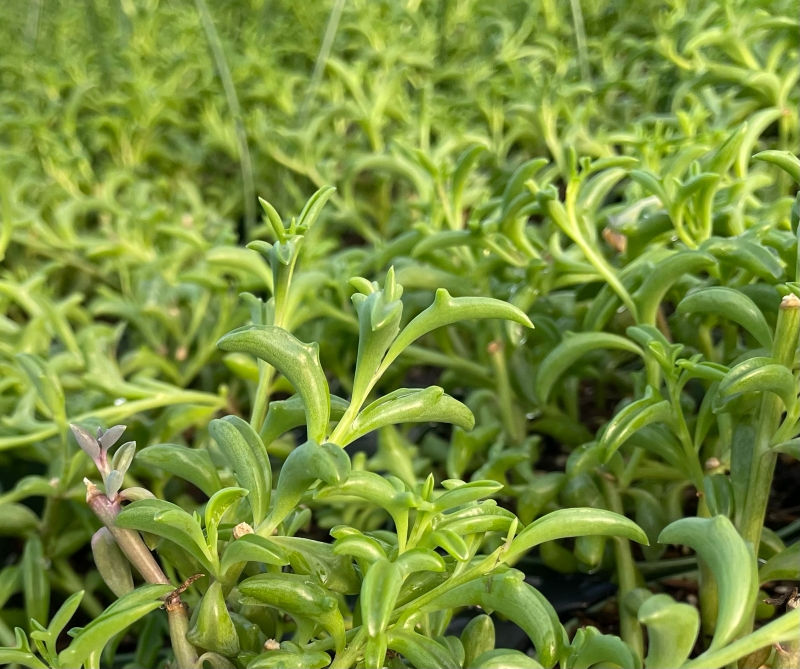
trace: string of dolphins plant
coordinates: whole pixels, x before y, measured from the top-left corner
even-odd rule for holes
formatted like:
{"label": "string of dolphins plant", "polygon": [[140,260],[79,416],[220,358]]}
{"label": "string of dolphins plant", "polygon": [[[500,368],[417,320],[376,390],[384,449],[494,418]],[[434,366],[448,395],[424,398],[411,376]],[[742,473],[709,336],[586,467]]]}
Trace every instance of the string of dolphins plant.
{"label": "string of dolphins plant", "polygon": [[[94,435],[75,425],[72,432],[102,474],[103,491],[87,480],[87,502],[103,525],[92,540],[97,568],[119,600],[85,628],[73,630],[71,645],[56,654],[55,642],[79,603],[82,592],[69,599],[48,625],[33,623],[33,651],[25,633],[18,629],[16,648],[0,650],[2,660],[34,667],[96,667],[110,638],[163,604],[167,609],[175,666],[254,667],[402,667],[408,662],[415,667],[587,667],[603,661],[626,667],[721,666],[766,646],[792,639],[800,625],[797,609],[750,634],[737,635],[753,598],[739,599],[754,588],[754,555],[724,516],[679,520],[664,530],[661,540],[692,544],[710,565],[720,590],[719,616],[709,650],[688,662],[699,626],[697,610],[666,596],[639,591],[638,620],[650,630],[648,656],[631,644],[588,627],[570,641],[550,604],[510,565],[535,546],[571,537],[607,536],[649,544],[645,532],[623,515],[605,509],[571,508],[551,512],[523,527],[516,516],[490,499],[503,488],[496,481],[447,479],[438,488],[432,475],[412,486],[398,478],[355,468],[344,448],[363,435],[387,425],[408,422],[447,422],[468,431],[475,419],[466,406],[437,387],[397,390],[368,403],[372,389],[403,349],[425,333],[466,318],[506,318],[529,327],[528,318],[515,307],[491,298],[454,298],[440,289],[433,304],[402,328],[402,289],[390,268],[382,287],[359,277],[352,280],[360,337],[350,400],[331,396],[315,345],[303,343],[272,320],[291,297],[291,276],[265,307],[265,323],[244,326],[225,335],[218,344],[225,351],[252,354],[285,377],[297,391],[291,398],[270,403],[261,433],[237,415],[212,420],[208,431],[224,453],[236,485],[220,486],[220,474],[201,451],[174,446],[171,451],[189,480],[210,482],[208,502],[192,514],[142,488],[121,487],[137,447],[128,441],[109,459],[109,450],[125,430],[121,425]],[[339,499],[360,499],[383,509],[392,522],[389,528],[365,532],[344,524],[331,529],[332,544],[295,536],[316,509]],[[459,638],[445,635],[453,610],[471,606],[498,611],[527,632],[536,649],[536,659],[514,650],[495,648],[491,617],[478,615]],[[289,453],[274,480],[267,443],[300,424],[305,426],[308,440]],[[304,233],[293,221],[274,245],[256,244],[270,259],[276,286],[291,270],[293,254],[284,252],[288,233],[300,236]],[[134,588],[131,565],[148,584]],[[486,539],[494,535],[502,539],[494,549]]]}

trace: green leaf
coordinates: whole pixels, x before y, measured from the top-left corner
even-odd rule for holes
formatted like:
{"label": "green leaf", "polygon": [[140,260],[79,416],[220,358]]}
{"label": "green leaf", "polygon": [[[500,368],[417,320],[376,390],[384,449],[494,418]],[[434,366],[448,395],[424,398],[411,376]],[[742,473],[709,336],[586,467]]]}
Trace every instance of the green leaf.
{"label": "green leaf", "polygon": [[428,549],[418,547],[407,551],[399,555],[395,561],[396,566],[401,570],[404,578],[414,573],[425,571],[431,571],[440,573],[445,571],[446,565],[443,558],[437,553]]}
{"label": "green leaf", "polygon": [[797,401],[797,383],[791,371],[784,366],[776,363],[768,358],[751,358],[734,367],[719,384],[717,395],[716,411],[723,410],[734,397],[743,393],[760,392],[772,392],[780,397],[788,411],[792,411]]}
{"label": "green leaf", "polygon": [[222,584],[218,581],[214,581],[202,597],[195,622],[191,629],[186,634],[186,639],[195,646],[229,657],[235,657],[240,651],[239,640],[223,595]]}
{"label": "green leaf", "polygon": [[23,536],[32,530],[36,530],[40,525],[40,520],[36,514],[27,506],[19,503],[5,503],[0,506],[0,536]]}
{"label": "green leaf", "polygon": [[210,497],[222,487],[214,466],[207,451],[199,449],[193,449],[173,444],[157,444],[139,451],[136,455],[136,461],[147,467],[156,467],[172,475],[185,479],[197,487]]}
{"label": "green leaf", "polygon": [[385,478],[372,472],[357,470],[352,470],[346,481],[336,485],[330,485],[319,488],[315,495],[315,499],[326,499],[342,497],[355,497],[363,499],[383,508],[393,515],[401,511],[416,507],[420,502],[413,493],[400,491]]}
{"label": "green leaf", "polygon": [[698,610],[692,605],[677,602],[668,595],[658,594],[652,596],[638,608],[638,621],[647,627],[649,644],[648,653],[644,663],[646,669],[670,669],[681,666],[688,658],[694,646],[700,626]]}
{"label": "green leaf", "polygon": [[649,392],[644,398],[633,402],[617,413],[607,425],[600,440],[600,447],[604,453],[604,462],[608,462],[620,447],[636,432],[650,424],[656,423],[673,424],[672,409],[670,402],[653,396]]}
{"label": "green leaf", "polygon": [[327,430],[330,414],[330,399],[327,381],[319,362],[318,347],[316,343],[308,344],[301,342],[287,331],[279,327],[252,325],[236,329],[222,337],[217,344],[221,350],[232,352],[245,352],[256,356],[274,367],[289,380],[302,398],[306,413],[309,438],[319,442],[323,441]]}
{"label": "green leaf", "polygon": [[464,628],[461,634],[461,641],[465,651],[464,667],[471,667],[475,666],[475,660],[484,653],[494,650],[495,644],[495,628],[492,619],[489,615],[482,614],[476,616],[470,620]]}
{"label": "green leaf", "polygon": [[740,659],[762,648],[786,641],[796,641],[800,635],[800,609],[794,609],[758,629],[758,630],[718,649],[709,648],[706,652],[687,662],[683,665],[683,669],[706,669],[710,667],[723,667],[728,666]]}
{"label": "green leaf", "polygon": [[266,449],[252,427],[240,418],[235,416],[228,416],[222,419],[213,419],[208,426],[209,433],[219,445],[231,465],[239,485],[248,491],[248,500],[252,511],[254,525],[260,524],[268,513],[271,490],[271,470]]}
{"label": "green leaf", "polygon": [[9,666],[18,665],[29,667],[32,669],[47,669],[47,665],[43,664],[33,653],[14,649],[0,648],[0,664]]}
{"label": "green leaf", "polygon": [[767,162],[778,166],[791,176],[800,185],[800,159],[788,151],[771,150],[767,150],[754,155],[751,159]]}
{"label": "green leaf", "polygon": [[567,663],[573,669],[586,669],[598,665],[603,666],[608,664],[633,669],[641,669],[641,660],[631,647],[616,636],[601,634],[595,627],[589,627],[578,631],[573,641],[571,653]]}
{"label": "green leaf", "polygon": [[62,426],[66,426],[66,413],[64,392],[58,377],[47,362],[35,355],[26,353],[21,353],[16,356],[17,361],[31,381],[42,403],[55,421]]}
{"label": "green leaf", "polygon": [[360,533],[338,537],[333,546],[333,553],[336,555],[348,555],[371,564],[380,559],[386,559],[386,553],[384,549],[376,539],[364,535]]}
{"label": "green leaf", "polygon": [[422,543],[424,548],[430,548],[441,547],[450,555],[458,561],[464,562],[470,559],[470,552],[466,543],[463,538],[451,530],[447,529],[442,529],[428,533]]}
{"label": "green leaf", "polygon": [[532,658],[521,651],[501,648],[499,649],[488,650],[475,659],[473,663],[465,666],[476,669],[542,669],[542,665]]}
{"label": "green leaf", "polygon": [[81,590],[68,597],[53,617],[48,626],[46,632],[36,631],[31,633],[31,637],[44,642],[49,653],[54,657],[57,655],[56,644],[59,636],[71,619],[78,608],[85,593]]}
{"label": "green leaf", "polygon": [[752,610],[758,586],[756,560],[752,548],[746,544],[727,517],[719,515],[712,518],[684,518],[674,522],[665,528],[658,539],[661,544],[684,544],[695,550],[709,566],[714,576],[719,592],[719,607],[715,632],[709,650],[716,650],[732,641]]}
{"label": "green leaf", "polygon": [[451,190],[454,202],[458,204],[461,200],[467,177],[478,159],[483,153],[487,151],[486,147],[480,144],[476,144],[465,150],[459,157],[454,168],[451,180]]}
{"label": "green leaf", "polygon": [[403,571],[395,564],[386,559],[379,559],[370,566],[366,574],[361,588],[360,601],[362,620],[369,636],[376,637],[384,633],[387,627],[403,582]]}
{"label": "green leaf", "polygon": [[246,534],[238,539],[229,543],[225,549],[221,561],[220,570],[223,575],[227,574],[232,566],[245,562],[254,562],[279,566],[289,565],[288,557],[281,547],[269,539],[255,534]]}
{"label": "green leaf", "polygon": [[[287,399],[270,402],[266,417],[260,435],[263,442],[267,446],[284,433],[306,424],[306,415],[303,400],[298,394]],[[332,394],[330,398],[331,406],[330,420],[335,421],[342,417],[349,405],[348,401]]]}
{"label": "green leaf", "polygon": [[398,389],[378,399],[360,412],[349,429],[340,437],[341,445],[345,446],[358,438],[388,425],[404,423],[437,422],[444,422],[453,424],[468,430],[474,426],[474,415],[465,405],[444,393],[443,389],[437,386],[432,386],[421,390],[415,389]]}
{"label": "green leaf", "polygon": [[311,651],[301,650],[295,651],[280,649],[265,652],[252,660],[247,665],[248,669],[322,669],[330,664],[331,658],[327,653],[320,651]]}
{"label": "green leaf", "polygon": [[175,543],[185,550],[213,575],[217,574],[217,565],[207,546],[201,527],[193,517],[176,505],[163,500],[149,499],[134,502],[123,509],[117,517],[115,522],[118,527],[151,533]]}
{"label": "green leaf", "polygon": [[80,667],[91,654],[100,652],[112,638],[143,617],[161,606],[161,601],[151,601],[130,606],[118,607],[111,613],[108,609],[101,617],[94,620],[80,631],[67,648],[59,654],[59,661],[62,667]]}
{"label": "green leaf", "polygon": [[345,642],[344,622],[335,597],[327,590],[306,576],[284,573],[279,574],[262,574],[246,579],[239,584],[240,602],[247,605],[270,606],[285,611],[291,616],[311,619],[319,623],[334,639],[337,653],[343,652]]}
{"label": "green leaf", "polygon": [[643,356],[641,348],[629,340],[615,334],[590,332],[567,335],[545,358],[541,363],[537,372],[534,387],[536,396],[542,404],[546,404],[553,387],[563,374],[576,362],[587,353],[600,349],[614,349],[626,351]]}
{"label": "green leaf", "polygon": [[297,220],[297,226],[308,229],[312,227],[326,203],[336,190],[336,188],[331,186],[323,186],[316,191],[306,203]]}
{"label": "green leaf", "polygon": [[388,636],[388,647],[407,658],[416,669],[451,669],[457,666],[456,661],[446,647],[435,640],[417,633],[411,630],[404,630],[392,629]]}
{"label": "green leaf", "polygon": [[449,489],[437,497],[433,504],[433,511],[439,513],[475,501],[482,499],[500,491],[504,486],[496,481],[488,480],[479,480],[466,483],[457,485]]}
{"label": "green leaf", "polygon": [[790,455],[796,459],[800,460],[800,438],[796,438],[791,440],[781,443],[771,447],[771,450],[783,454]]}
{"label": "green leaf", "polygon": [[795,542],[770,558],[759,570],[758,577],[759,585],[775,580],[791,580],[796,581],[800,580],[800,542]]}
{"label": "green leaf", "polygon": [[678,280],[686,274],[695,275],[707,268],[716,264],[715,258],[707,253],[695,251],[683,251],[670,256],[657,263],[647,275],[638,290],[634,293],[633,297],[639,310],[640,323],[654,325],[659,306],[667,293]]}
{"label": "green leaf", "polygon": [[438,610],[474,606],[496,611],[507,617],[526,632],[530,638],[544,667],[552,667],[560,656],[566,639],[566,635],[553,608],[539,592],[524,581],[524,574],[514,569],[506,571],[477,578],[444,593],[420,609],[421,613],[430,613]]}
{"label": "green leaf", "polygon": [[43,545],[39,536],[33,535],[27,539],[23,552],[21,566],[22,570],[21,575],[25,605],[25,611],[27,618],[43,623],[47,621],[49,617],[50,591],[50,582],[48,565],[45,559]]}
{"label": "green leaf", "polygon": [[207,535],[207,544],[212,554],[216,554],[217,548],[218,527],[224,515],[229,508],[243,497],[247,495],[248,491],[242,488],[226,488],[215,493],[206,504],[204,521]]}
{"label": "green leaf", "polygon": [[484,297],[452,297],[447,290],[441,288],[436,291],[434,303],[408,323],[393,342],[380,366],[381,371],[385,370],[404,350],[416,340],[431,331],[463,320],[481,318],[507,319],[532,328],[530,320],[520,309],[503,301]]}
{"label": "green leaf", "polygon": [[255,251],[237,246],[216,246],[208,251],[205,256],[205,261],[235,275],[250,274],[260,279],[262,284],[271,294],[273,290],[273,276],[266,264]]}
{"label": "green leaf", "polygon": [[293,450],[288,456],[281,469],[275,494],[273,507],[264,525],[265,529],[258,527],[257,532],[269,533],[293,511],[303,495],[315,481],[320,480],[332,485],[338,485],[346,481],[350,473],[350,459],[343,449],[334,444],[326,443],[321,446],[315,442],[310,440]]}
{"label": "green leaf", "polygon": [[318,580],[323,587],[334,592],[349,595],[357,594],[361,586],[361,580],[354,568],[351,560],[348,556],[336,555],[331,544],[300,537],[275,535],[271,537],[272,542],[280,547],[287,557],[294,573],[309,576]]}
{"label": "green leaf", "polygon": [[117,597],[121,597],[132,591],[134,587],[130,564],[108,529],[102,526],[92,537],[91,545],[95,564],[103,580],[109,588]]}
{"label": "green leaf", "polygon": [[600,536],[617,536],[632,540],[644,545],[648,545],[648,539],[643,530],[630,520],[616,513],[602,509],[586,508],[573,508],[554,511],[540,518],[529,525],[513,540],[508,551],[503,557],[503,561],[510,561],[541,543],[570,537],[599,535]]}
{"label": "green leaf", "polygon": [[703,288],[686,296],[678,305],[676,310],[679,315],[696,314],[722,316],[740,325],[746,330],[758,341],[760,345],[768,350],[772,350],[772,333],[762,313],[751,299],[735,289],[724,287]]}
{"label": "green leaf", "polygon": [[735,268],[743,268],[764,280],[773,283],[782,279],[784,275],[784,270],[777,258],[768,248],[740,237],[728,238],[712,237],[703,243],[700,249],[709,253],[720,260],[727,263]]}

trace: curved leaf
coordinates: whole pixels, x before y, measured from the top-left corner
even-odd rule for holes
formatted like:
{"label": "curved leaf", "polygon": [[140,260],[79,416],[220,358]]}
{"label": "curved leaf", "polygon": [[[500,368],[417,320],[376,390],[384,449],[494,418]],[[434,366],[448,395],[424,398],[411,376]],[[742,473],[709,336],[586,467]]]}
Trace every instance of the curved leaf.
{"label": "curved leaf", "polygon": [[446,609],[476,606],[497,611],[511,620],[528,634],[544,666],[552,667],[561,654],[565,635],[554,609],[538,591],[524,582],[524,573],[511,569],[504,572],[486,575],[454,588],[438,597],[421,608],[419,612],[426,613]]}
{"label": "curved leaf", "polygon": [[388,635],[388,647],[408,659],[416,669],[452,669],[458,665],[449,650],[442,644],[435,640],[417,633],[411,630],[403,630],[393,629]]}
{"label": "curved leaf", "polygon": [[638,608],[638,621],[647,627],[649,644],[647,657],[644,664],[646,669],[670,669],[681,666],[688,658],[694,646],[700,626],[699,615],[696,608],[688,604],[677,602],[668,595],[658,594],[652,596]]}
{"label": "curved leaf", "polygon": [[709,650],[714,650],[726,645],[733,639],[750,612],[756,596],[758,584],[755,554],[737,532],[727,517],[719,515],[712,518],[683,518],[672,523],[663,530],[658,543],[686,545],[695,550],[710,567],[718,587],[719,595],[719,606],[715,632]]}
{"label": "curved leaf", "polygon": [[485,297],[452,297],[443,287],[436,291],[434,303],[417,316],[401,331],[388,350],[379,369],[384,370],[410,345],[416,340],[431,331],[463,320],[482,318],[491,318],[511,320],[527,327],[533,328],[529,318],[520,309],[503,301]]}
{"label": "curved leaf", "polygon": [[649,546],[646,534],[632,521],[616,513],[602,509],[586,508],[571,508],[554,511],[540,518],[529,525],[513,540],[508,551],[503,557],[503,561],[510,561],[543,542],[572,537],[597,535],[622,537]]}
{"label": "curved leaf", "polygon": [[[266,417],[260,435],[264,444],[268,446],[281,435],[295,428],[306,424],[306,415],[302,397],[297,394],[287,399],[270,402]],[[339,420],[349,406],[349,402],[332,394],[330,398],[331,406],[330,419],[334,421]]]}
{"label": "curved leaf", "polygon": [[248,491],[248,500],[252,511],[254,525],[260,524],[268,513],[271,490],[271,469],[266,450],[260,438],[250,426],[240,418],[235,416],[228,416],[222,419],[213,419],[208,426],[209,434],[218,444],[230,463],[240,486]]}
{"label": "curved leaf", "polygon": [[246,534],[238,539],[229,543],[225,549],[221,561],[220,570],[224,576],[232,566],[244,562],[253,562],[281,566],[289,565],[289,560],[284,551],[276,544],[269,539],[255,534]]}
{"label": "curved leaf", "polygon": [[469,430],[474,426],[474,416],[466,406],[445,393],[440,387],[433,386],[422,390],[412,389],[399,389],[375,401],[360,412],[347,432],[341,436],[341,445],[345,446],[358,438],[388,425],[415,422],[447,422]]}
{"label": "curved leaf", "polygon": [[122,510],[116,518],[115,523],[118,527],[151,533],[173,542],[188,552],[212,574],[217,573],[215,561],[208,549],[204,535],[197,521],[180,507],[167,501],[155,499],[146,499],[132,503]]}
{"label": "curved leaf", "polygon": [[641,348],[629,340],[620,336],[607,333],[588,332],[573,334],[565,337],[545,358],[541,363],[536,376],[534,389],[536,396],[542,404],[546,403],[554,385],[565,372],[586,353],[600,349],[614,349],[626,351],[643,356]]}
{"label": "curved leaf", "polygon": [[792,580],[796,581],[800,580],[800,542],[796,542],[788,546],[772,557],[759,569],[758,576],[759,585],[775,580]]}
{"label": "curved leaf", "polygon": [[293,617],[307,618],[318,622],[334,639],[337,653],[343,652],[345,642],[344,622],[335,597],[327,590],[306,576],[285,573],[275,574],[267,573],[248,578],[237,585],[241,603],[249,605],[270,606],[286,612]]}
{"label": "curved leaf", "polygon": [[740,325],[746,330],[767,350],[772,350],[772,333],[762,313],[751,299],[735,289],[724,287],[712,287],[699,290],[686,296],[678,305],[676,310],[678,314],[698,314],[722,316]]}
{"label": "curved leaf", "polygon": [[757,392],[772,392],[780,397],[788,412],[793,409],[797,400],[797,383],[791,371],[783,365],[767,362],[763,359],[756,365],[752,359],[741,363],[732,369],[719,384],[717,392],[717,401],[715,410],[720,411],[736,396],[742,393]]}
{"label": "curved leaf", "polygon": [[136,462],[149,467],[156,467],[172,475],[185,479],[197,487],[210,497],[221,488],[216,468],[213,464],[207,451],[199,449],[193,449],[173,444],[157,444],[141,450],[135,456]]}
{"label": "curved leaf", "polygon": [[319,362],[317,343],[307,344],[301,342],[287,331],[279,327],[259,325],[252,325],[236,329],[222,337],[217,344],[221,350],[232,352],[245,352],[256,356],[274,367],[289,380],[302,398],[306,412],[309,437],[318,442],[323,441],[327,430],[330,414],[330,399],[327,381]]}

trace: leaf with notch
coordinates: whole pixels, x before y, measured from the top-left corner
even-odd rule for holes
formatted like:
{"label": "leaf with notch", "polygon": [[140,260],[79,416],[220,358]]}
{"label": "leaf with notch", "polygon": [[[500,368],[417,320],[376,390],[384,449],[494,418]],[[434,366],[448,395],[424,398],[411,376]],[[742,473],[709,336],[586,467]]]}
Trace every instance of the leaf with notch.
{"label": "leaf with notch", "polygon": [[431,331],[460,321],[479,318],[483,319],[487,318],[511,320],[527,327],[533,328],[529,318],[520,309],[500,300],[484,297],[452,297],[447,290],[440,288],[436,292],[433,304],[413,319],[400,333],[389,348],[380,367],[381,371],[385,370],[406,348],[419,338]]}
{"label": "leaf with notch", "polygon": [[444,393],[443,389],[437,386],[421,389],[399,389],[380,398],[362,410],[353,422],[352,426],[341,438],[343,447],[358,438],[388,425],[404,423],[437,422],[444,422],[453,424],[468,430],[474,426],[474,415],[464,404]]}

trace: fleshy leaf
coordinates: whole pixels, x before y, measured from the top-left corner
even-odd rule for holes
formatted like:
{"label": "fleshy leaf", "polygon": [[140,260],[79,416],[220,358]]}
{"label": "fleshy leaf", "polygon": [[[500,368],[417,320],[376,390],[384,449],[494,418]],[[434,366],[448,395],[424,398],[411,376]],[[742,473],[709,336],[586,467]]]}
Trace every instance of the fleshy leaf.
{"label": "fleshy leaf", "polygon": [[757,577],[756,560],[752,548],[746,544],[727,517],[719,515],[712,518],[683,518],[672,523],[663,530],[659,538],[659,544],[682,544],[694,549],[709,566],[714,576],[719,592],[719,607],[715,632],[709,650],[714,650],[726,645],[732,640],[751,611],[757,591]]}
{"label": "fleshy leaf", "polygon": [[249,353],[263,360],[274,367],[289,380],[302,398],[306,412],[309,438],[319,442],[323,441],[327,430],[330,414],[330,399],[327,381],[319,362],[318,348],[317,344],[304,344],[283,328],[271,326],[252,325],[236,329],[222,337],[217,346],[224,351]]}

